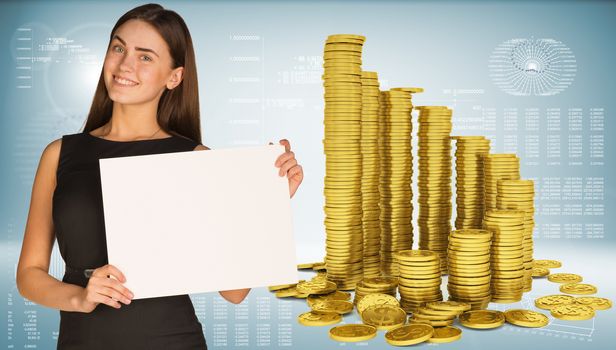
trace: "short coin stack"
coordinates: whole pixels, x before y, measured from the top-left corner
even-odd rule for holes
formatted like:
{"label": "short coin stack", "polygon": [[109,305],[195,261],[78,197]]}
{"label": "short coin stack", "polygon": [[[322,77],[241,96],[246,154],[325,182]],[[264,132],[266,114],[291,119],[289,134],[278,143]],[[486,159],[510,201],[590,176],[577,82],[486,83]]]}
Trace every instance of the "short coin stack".
{"label": "short coin stack", "polygon": [[520,180],[520,173],[519,158],[514,154],[489,154],[484,157],[485,190],[485,210],[497,209],[497,182],[499,179]]}
{"label": "short coin stack", "polygon": [[478,229],[464,229],[452,231],[449,238],[448,259],[448,270],[449,274],[448,281],[449,300],[463,302],[470,304],[473,310],[481,309],[485,309],[490,301],[491,295],[491,274],[490,259],[492,235],[491,231]]}
{"label": "short coin stack", "polygon": [[525,219],[524,248],[524,266],[525,270],[524,279],[524,292],[529,292],[532,288],[533,260],[533,240],[534,218],[534,182],[531,180],[498,180],[497,185],[497,205],[498,209],[524,210],[526,214]]}
{"label": "short coin stack", "polygon": [[419,124],[418,137],[419,174],[418,178],[419,202],[419,216],[418,220],[419,232],[419,249],[429,250],[439,254],[442,272],[446,274],[447,262],[447,239],[451,230],[452,198],[451,179],[451,148],[452,110],[443,106],[423,106],[415,108],[419,111],[418,120]]}
{"label": "short coin stack", "polygon": [[523,262],[523,248],[525,212],[520,210],[490,210],[486,212],[484,223],[484,227],[492,232],[491,257],[492,274],[491,279],[492,302],[501,303],[513,303],[521,300],[523,292],[524,267]]}
{"label": "short coin stack", "polygon": [[456,172],[456,194],[457,214],[455,222],[456,229],[478,229],[482,227],[485,204],[484,162],[483,157],[489,153],[490,149],[490,140],[482,136],[454,136],[453,138],[456,142],[455,158]]}
{"label": "short coin stack", "polygon": [[398,271],[392,255],[397,251],[412,247],[412,194],[411,185],[412,169],[411,136],[412,127],[411,120],[412,103],[410,91],[381,91],[380,98],[379,149],[381,162],[379,191],[380,195],[381,251],[381,271],[383,275],[398,276]]}
{"label": "short coin stack", "polygon": [[363,265],[364,277],[376,277],[380,275],[380,212],[379,203],[380,199],[379,188],[380,159],[378,143],[379,137],[379,113],[379,85],[377,72],[362,71],[362,100],[361,123],[361,136],[360,145],[362,157],[362,176],[361,180],[362,208],[363,215],[362,219],[364,247],[363,254]]}
{"label": "short coin stack", "polygon": [[443,301],[439,302],[432,302],[428,303],[424,306],[419,307],[409,320],[412,323],[427,323],[434,327],[440,327],[451,326],[456,318],[462,313],[471,309],[471,305],[466,303],[461,303],[453,301]]}
{"label": "short coin stack", "polygon": [[403,250],[398,252],[394,255],[399,265],[399,273],[398,288],[401,298],[400,303],[402,308],[407,312],[415,312],[419,307],[428,302],[442,301],[443,298],[441,288],[441,268],[439,255],[435,252],[424,250]]}
{"label": "short coin stack", "polygon": [[337,284],[339,289],[348,290],[354,289],[357,282],[363,278],[363,239],[361,187],[362,165],[360,142],[361,134],[362,89],[361,78],[361,56],[364,37],[358,35],[342,34],[329,36],[325,44],[324,62],[325,112],[324,122],[325,126],[324,150],[326,157],[326,175],[324,180],[326,244],[326,256],[327,278]]}
{"label": "short coin stack", "polygon": [[363,297],[369,294],[386,294],[395,297],[397,296],[398,277],[372,277],[370,278],[365,278],[356,284],[354,303],[357,304],[363,299]]}

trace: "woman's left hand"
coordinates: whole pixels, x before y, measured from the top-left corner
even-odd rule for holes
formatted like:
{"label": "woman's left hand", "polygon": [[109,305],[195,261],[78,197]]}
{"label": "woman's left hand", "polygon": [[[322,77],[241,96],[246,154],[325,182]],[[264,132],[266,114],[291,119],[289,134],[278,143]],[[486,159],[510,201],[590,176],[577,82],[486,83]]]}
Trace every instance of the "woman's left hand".
{"label": "woman's left hand", "polygon": [[275,166],[280,168],[279,173],[280,177],[285,175],[288,177],[289,189],[290,197],[292,198],[303,179],[303,171],[302,166],[297,163],[294,152],[291,151],[291,146],[288,140],[283,139],[278,142],[285,147],[285,153],[284,153],[278,157],[275,163]]}

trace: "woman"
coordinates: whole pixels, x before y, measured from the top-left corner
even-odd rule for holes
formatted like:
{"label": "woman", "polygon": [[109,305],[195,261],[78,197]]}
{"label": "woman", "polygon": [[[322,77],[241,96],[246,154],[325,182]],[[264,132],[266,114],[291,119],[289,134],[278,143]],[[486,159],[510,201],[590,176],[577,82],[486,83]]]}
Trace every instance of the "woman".
{"label": "woman", "polygon": [[[86,124],[83,132],[64,136],[48,145],[43,152],[33,185],[30,209],[17,271],[17,287],[24,297],[39,304],[60,310],[61,316],[58,349],[206,349],[202,329],[188,295],[132,300],[133,295],[124,285],[126,278],[116,267],[108,264],[107,256],[98,160],[102,158],[209,149],[201,144],[196,67],[191,37],[185,23],[179,15],[153,3],[130,10],[120,18],[112,30],[104,64]],[[297,162],[287,140],[280,140],[286,150],[276,161],[280,176],[288,176],[290,196],[294,195],[303,178],[302,168]],[[56,236],[62,257],[66,263],[66,272],[61,282],[48,275],[51,251]],[[248,295],[249,289],[218,292],[231,303],[239,303]]]}

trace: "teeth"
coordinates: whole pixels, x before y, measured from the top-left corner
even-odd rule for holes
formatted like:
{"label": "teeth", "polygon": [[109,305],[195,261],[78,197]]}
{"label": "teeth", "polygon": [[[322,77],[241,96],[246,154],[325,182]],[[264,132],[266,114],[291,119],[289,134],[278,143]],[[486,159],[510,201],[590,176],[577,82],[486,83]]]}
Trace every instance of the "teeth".
{"label": "teeth", "polygon": [[129,85],[133,86],[138,84],[133,82],[132,82],[128,80],[119,78],[118,77],[114,77],[115,81],[121,84],[125,85]]}

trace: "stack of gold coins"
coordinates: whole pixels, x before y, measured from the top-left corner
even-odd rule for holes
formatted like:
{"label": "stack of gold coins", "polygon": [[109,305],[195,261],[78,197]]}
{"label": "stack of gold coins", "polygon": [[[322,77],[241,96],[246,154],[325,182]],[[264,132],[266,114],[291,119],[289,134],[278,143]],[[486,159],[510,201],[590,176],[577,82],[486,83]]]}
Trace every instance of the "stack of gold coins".
{"label": "stack of gold coins", "polygon": [[492,234],[489,230],[473,229],[464,229],[452,231],[449,238],[448,259],[448,273],[449,271],[448,283],[449,299],[453,301],[464,302],[470,304],[473,310],[484,309],[488,306],[491,295],[491,287],[490,282],[491,278],[490,257]]}
{"label": "stack of gold coins", "polygon": [[379,149],[381,162],[379,191],[380,195],[381,251],[381,271],[383,275],[398,276],[393,255],[396,251],[412,248],[412,194],[411,185],[412,169],[411,136],[412,129],[411,118],[412,105],[411,98],[411,92],[399,90],[382,91],[380,95]]}
{"label": "stack of gold coins", "polygon": [[324,122],[325,126],[324,151],[326,158],[326,175],[324,180],[326,244],[326,256],[327,278],[338,285],[339,290],[353,290],[357,282],[363,278],[363,239],[361,186],[362,164],[360,143],[361,133],[362,90],[361,77],[361,59],[362,47],[365,37],[359,35],[341,34],[329,36],[325,44],[324,62],[325,112]]}
{"label": "stack of gold coins", "polygon": [[492,294],[491,301],[498,303],[513,303],[521,300],[523,292],[524,268],[523,262],[524,256],[523,244],[524,238],[524,229],[525,211],[517,210],[487,210],[484,221],[484,227],[492,232],[491,257],[491,290]]}
{"label": "stack of gold coins", "polygon": [[393,254],[399,265],[399,273],[398,288],[400,293],[401,301],[400,299],[401,308],[408,312],[415,312],[419,307],[428,302],[442,301],[441,280],[441,267],[439,255],[435,252],[424,250],[403,250]]}
{"label": "stack of gold coins", "polygon": [[424,106],[415,108],[419,110],[418,120],[419,124],[418,137],[419,174],[418,179],[419,201],[419,249],[429,250],[439,254],[442,272],[446,273],[447,263],[446,256],[448,236],[451,230],[452,195],[451,182],[452,169],[451,164],[451,142],[450,135],[452,128],[452,110],[443,106]]}
{"label": "stack of gold coins", "polygon": [[361,177],[363,239],[364,239],[363,265],[364,277],[375,277],[380,276],[380,211],[379,204],[380,198],[379,189],[380,157],[378,144],[379,136],[379,85],[377,72],[362,71],[362,100],[361,123],[361,135],[360,146],[362,157],[362,179]]}
{"label": "stack of gold coins", "polygon": [[396,277],[382,276],[384,277],[375,277],[365,278],[356,284],[354,303],[356,304],[363,299],[366,295],[373,294],[387,294],[394,297],[397,297],[398,278]]}
{"label": "stack of gold coins", "polygon": [[455,223],[456,229],[478,229],[482,227],[485,205],[484,190],[485,192],[483,157],[489,153],[490,149],[490,140],[482,136],[454,136],[453,138],[456,142],[456,148],[455,152],[456,162],[456,195],[457,213]]}
{"label": "stack of gold coins", "polygon": [[519,158],[514,154],[489,154],[484,157],[485,190],[485,210],[497,209],[497,181],[501,179],[516,180],[520,179],[520,173]]}
{"label": "stack of gold coins", "polygon": [[529,292],[532,288],[533,262],[533,240],[534,218],[534,182],[531,180],[499,180],[497,183],[497,205],[498,209],[524,210],[526,214],[525,218],[524,249],[524,266],[525,270],[524,279],[524,292]]}

